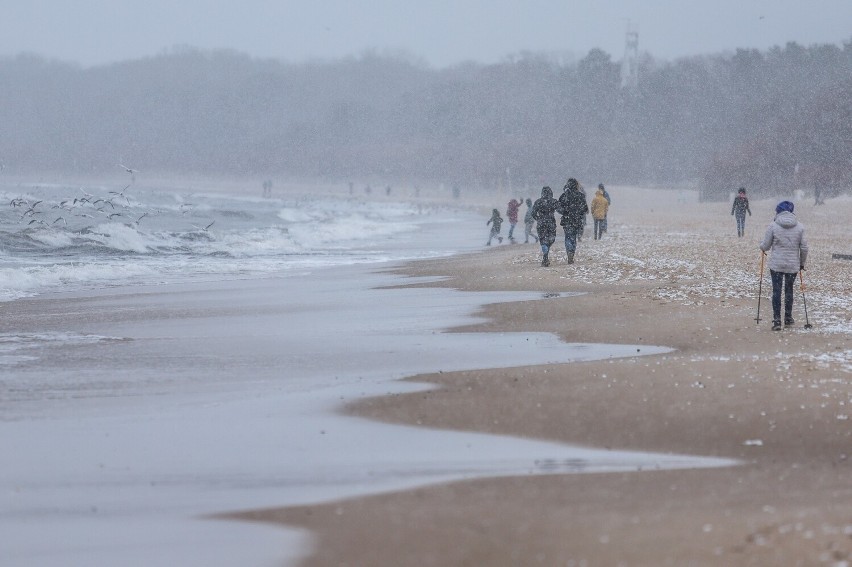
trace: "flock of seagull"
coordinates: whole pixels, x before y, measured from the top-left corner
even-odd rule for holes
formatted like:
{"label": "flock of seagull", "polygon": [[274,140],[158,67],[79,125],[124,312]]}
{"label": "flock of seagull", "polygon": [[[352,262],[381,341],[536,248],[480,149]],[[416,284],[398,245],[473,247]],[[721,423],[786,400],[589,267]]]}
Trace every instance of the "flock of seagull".
{"label": "flock of seagull", "polygon": [[[50,206],[43,200],[31,201],[22,196],[14,198],[8,204],[19,213],[19,223],[26,223],[27,227],[38,225],[54,229],[58,224],[68,227],[66,216],[71,217],[94,219],[102,218],[111,221],[126,219],[126,224],[135,228],[145,217],[163,212],[156,209],[143,210],[138,203],[133,203],[127,193],[135,181],[135,175],[139,171],[123,165],[117,164],[131,175],[131,182],[120,191],[109,191],[107,196],[98,196],[85,191],[81,186],[79,195],[66,198]],[[192,204],[184,203],[179,206],[180,213],[185,216],[192,211]],[[206,232],[215,222],[215,220],[204,226],[192,225],[195,229]]]}

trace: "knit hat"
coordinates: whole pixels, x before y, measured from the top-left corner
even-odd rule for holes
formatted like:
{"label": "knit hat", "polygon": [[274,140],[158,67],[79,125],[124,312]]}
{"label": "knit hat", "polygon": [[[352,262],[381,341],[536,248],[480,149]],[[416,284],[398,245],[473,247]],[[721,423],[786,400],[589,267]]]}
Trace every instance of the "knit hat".
{"label": "knit hat", "polygon": [[740,187],[738,191],[739,194],[745,194],[746,192],[746,191],[744,187]]}
{"label": "knit hat", "polygon": [[794,204],[789,201],[782,201],[777,205],[776,210],[776,214],[783,212],[781,211],[785,211],[793,213],[794,209]]}

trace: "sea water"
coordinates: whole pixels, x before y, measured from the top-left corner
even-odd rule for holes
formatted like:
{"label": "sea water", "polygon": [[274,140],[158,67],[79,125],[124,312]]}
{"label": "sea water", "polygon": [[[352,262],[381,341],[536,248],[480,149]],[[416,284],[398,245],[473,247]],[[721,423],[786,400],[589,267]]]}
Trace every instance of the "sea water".
{"label": "sea water", "polygon": [[[344,195],[302,195],[273,199],[213,192],[168,190],[127,184],[86,186],[34,183],[0,184],[0,302],[57,290],[96,289],[107,286],[133,285],[278,274],[291,270],[414,259],[473,249],[484,236],[477,217],[477,239],[471,239],[471,212],[440,204],[420,202],[367,201]],[[424,225],[442,226],[448,231],[445,238],[425,240],[421,229]]]}

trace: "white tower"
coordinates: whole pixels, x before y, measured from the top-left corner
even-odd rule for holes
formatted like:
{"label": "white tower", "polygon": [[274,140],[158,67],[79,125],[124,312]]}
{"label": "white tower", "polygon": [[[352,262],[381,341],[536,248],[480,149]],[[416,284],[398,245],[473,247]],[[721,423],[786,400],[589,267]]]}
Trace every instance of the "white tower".
{"label": "white tower", "polygon": [[622,88],[635,89],[638,84],[638,31],[631,29],[629,21],[626,36],[625,51],[621,66],[621,84]]}

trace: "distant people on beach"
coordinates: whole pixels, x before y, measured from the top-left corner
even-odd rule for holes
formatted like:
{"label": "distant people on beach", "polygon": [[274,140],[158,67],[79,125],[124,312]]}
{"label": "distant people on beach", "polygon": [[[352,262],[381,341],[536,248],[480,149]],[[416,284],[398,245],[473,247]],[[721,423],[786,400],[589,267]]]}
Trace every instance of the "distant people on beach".
{"label": "distant people on beach", "polygon": [[602,238],[604,224],[606,220],[609,204],[607,200],[604,196],[603,185],[600,185],[591,204],[591,212],[594,223],[594,240],[598,240]]}
{"label": "distant people on beach", "polygon": [[580,188],[578,181],[574,178],[569,178],[564,187],[558,201],[558,210],[562,216],[560,222],[565,234],[566,260],[569,264],[574,263],[578,237],[584,227],[585,217],[589,210],[585,197]]}
{"label": "distant people on beach", "polygon": [[815,199],[814,206],[823,205],[825,204],[824,200],[822,196],[823,192],[822,189],[822,185],[819,181],[815,183],[814,193]]}
{"label": "distant people on beach", "polygon": [[272,198],[272,180],[264,180],[262,184],[263,192],[262,194],[264,198]]}
{"label": "distant people on beach", "polygon": [[558,200],[554,199],[552,191],[548,185],[542,188],[540,198],[535,201],[532,210],[532,216],[536,222],[536,226],[539,242],[543,254],[541,266],[546,267],[550,266],[549,255],[550,248],[555,241],[556,229],[556,224],[555,215],[558,204]]}
{"label": "distant people on beach", "polygon": [[510,227],[508,234],[509,241],[514,243],[515,241],[513,234],[514,229],[518,222],[518,215],[519,209],[522,203],[522,199],[514,199],[514,198],[508,202],[506,214],[509,221]]}
{"label": "distant people on beach", "polygon": [[491,228],[488,240],[486,244],[489,247],[493,238],[496,237],[498,238],[498,242],[502,243],[503,239],[502,237],[498,236],[500,232],[503,220],[499,213],[498,209],[493,209],[491,218],[487,221],[486,225],[491,225]]}
{"label": "distant people on beach", "polygon": [[792,316],[793,290],[797,273],[805,269],[808,250],[804,227],[797,219],[794,213],[794,204],[789,201],[781,201],[776,208],[776,216],[767,229],[763,240],[759,246],[763,253],[771,251],[769,267],[772,284],[773,331],[781,331],[781,299],[782,287],[784,294],[784,326],[791,326],[795,323]]}
{"label": "distant people on beach", "polygon": [[751,215],[748,198],[746,196],[746,191],[744,187],[740,187],[738,193],[733,202],[731,213],[736,219],[738,237],[744,237],[745,220],[746,212],[750,217]]}
{"label": "distant people on beach", "polygon": [[535,220],[533,216],[533,204],[531,199],[527,198],[525,202],[527,206],[527,208],[524,219],[525,227],[525,243],[528,243],[531,236],[532,236],[537,244],[538,240],[538,236],[532,234],[532,231]]}

